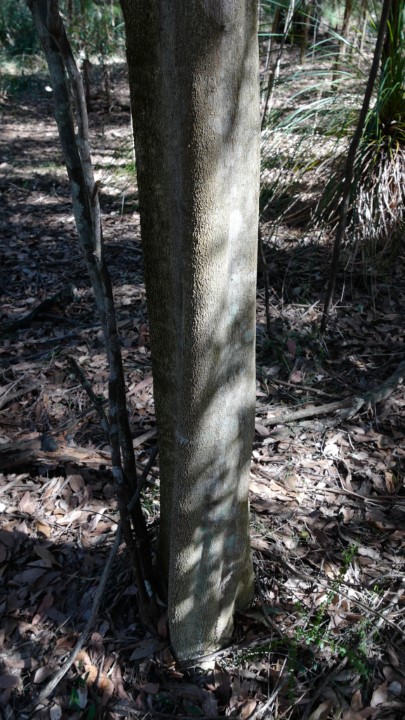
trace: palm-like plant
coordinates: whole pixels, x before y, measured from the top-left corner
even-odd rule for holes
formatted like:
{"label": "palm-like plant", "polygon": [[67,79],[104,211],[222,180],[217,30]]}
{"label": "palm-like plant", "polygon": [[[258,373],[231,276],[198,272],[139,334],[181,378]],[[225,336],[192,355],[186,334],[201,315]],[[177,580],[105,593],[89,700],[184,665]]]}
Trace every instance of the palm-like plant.
{"label": "palm-like plant", "polygon": [[369,114],[356,160],[356,181],[353,186],[352,209],[352,226],[358,239],[367,241],[375,251],[387,252],[395,249],[403,228],[405,215],[405,91],[404,0],[393,0],[382,57],[380,80],[376,102]]}
{"label": "palm-like plant", "polygon": [[[380,77],[375,102],[367,116],[361,140],[355,155],[349,207],[350,207],[346,234],[355,244],[355,249],[365,251],[367,257],[396,255],[402,237],[405,215],[405,93],[404,0],[392,0],[381,61]],[[333,175],[326,188],[320,203],[321,216],[328,221],[336,216],[336,209],[340,201],[342,182],[341,167]]]}

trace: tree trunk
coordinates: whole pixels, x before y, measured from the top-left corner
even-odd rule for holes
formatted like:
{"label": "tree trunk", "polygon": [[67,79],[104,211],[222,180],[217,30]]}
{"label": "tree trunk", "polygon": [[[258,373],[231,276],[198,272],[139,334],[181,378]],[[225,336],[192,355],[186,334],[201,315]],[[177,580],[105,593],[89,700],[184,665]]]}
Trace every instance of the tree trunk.
{"label": "tree trunk", "polygon": [[168,584],[169,625],[173,649],[179,660],[186,661],[211,653],[230,640],[235,609],[246,606],[252,598],[253,576],[249,538],[248,481],[253,430],[255,389],[255,298],[259,173],[259,91],[256,1],[248,0],[204,0],[177,1],[122,0],[127,36],[127,48],[138,179],[149,320],[151,332],[155,399],[160,448],[161,490],[160,562]]}

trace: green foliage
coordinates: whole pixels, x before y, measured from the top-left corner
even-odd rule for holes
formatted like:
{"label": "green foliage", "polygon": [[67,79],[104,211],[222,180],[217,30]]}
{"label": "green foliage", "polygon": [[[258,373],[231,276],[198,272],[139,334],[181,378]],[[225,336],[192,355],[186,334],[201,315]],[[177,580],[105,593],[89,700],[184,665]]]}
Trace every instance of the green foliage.
{"label": "green foliage", "polygon": [[62,5],[63,15],[72,45],[76,53],[95,58],[102,62],[119,52],[122,52],[124,45],[124,27],[119,3],[112,3],[105,0],[73,0],[69,3],[65,0]]}
{"label": "green foliage", "polygon": [[34,54],[39,50],[39,45],[35,29],[32,21],[31,14],[27,6],[26,0],[1,0],[0,7],[0,48],[8,55],[15,56],[13,55]]}

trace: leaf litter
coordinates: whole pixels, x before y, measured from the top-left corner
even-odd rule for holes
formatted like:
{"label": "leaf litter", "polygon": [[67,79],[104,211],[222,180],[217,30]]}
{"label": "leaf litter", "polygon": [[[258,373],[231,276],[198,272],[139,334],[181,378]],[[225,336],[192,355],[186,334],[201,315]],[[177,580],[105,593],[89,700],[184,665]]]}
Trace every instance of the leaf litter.
{"label": "leaf litter", "polygon": [[[266,310],[259,276],[257,328],[257,413],[251,475],[252,544],[257,582],[255,601],[250,609],[238,616],[233,644],[211,658],[207,668],[178,668],[169,649],[164,606],[156,637],[139,625],[133,581],[122,545],[90,638],[47,706],[34,713],[33,718],[207,717],[319,719],[401,718],[405,715],[404,456],[404,391],[401,379],[386,399],[363,407],[354,417],[336,422],[337,412],[316,413],[320,406],[377,392],[404,359],[405,280],[400,261],[390,274],[375,276],[371,291],[359,275],[336,308],[326,338],[319,340],[317,333],[321,309],[318,303],[328,271],[328,247],[298,238],[287,225],[274,243],[269,232],[264,251],[271,274],[271,343],[266,336]],[[93,297],[76,243],[67,183],[60,158],[50,102],[42,95],[9,101],[4,111],[4,131],[0,144],[8,166],[0,168],[0,185],[3,192],[0,249],[2,255],[0,324],[3,330],[31,314],[31,320],[2,335],[0,402],[0,638],[0,701],[4,717],[22,720],[38,690],[63,664],[90,615],[92,604],[118,523],[107,445],[89,399],[68,368],[67,358],[73,356],[91,382],[96,395],[106,400],[107,369]],[[114,285],[126,373],[131,424],[139,467],[146,465],[156,442],[152,379],[134,176],[113,173],[111,166],[130,143],[129,118],[118,106],[108,115],[101,108],[91,119],[104,215],[106,250]],[[159,465],[153,464],[142,502],[154,538],[158,522]],[[72,302],[58,303],[32,318],[32,310],[72,284]],[[121,68],[116,69],[117,93],[126,93]],[[306,417],[285,423],[283,416],[305,410]],[[29,157],[29,167],[18,160],[22,151]]]}

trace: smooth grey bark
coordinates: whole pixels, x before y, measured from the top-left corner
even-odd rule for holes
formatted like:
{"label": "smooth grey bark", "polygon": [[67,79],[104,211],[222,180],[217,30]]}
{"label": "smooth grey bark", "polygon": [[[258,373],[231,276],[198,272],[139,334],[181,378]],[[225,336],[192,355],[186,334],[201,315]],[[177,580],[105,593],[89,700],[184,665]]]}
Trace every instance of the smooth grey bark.
{"label": "smooth grey bark", "polygon": [[230,641],[235,610],[247,605],[252,598],[253,576],[249,537],[248,481],[253,431],[255,391],[255,295],[258,215],[260,121],[257,31],[257,3],[251,0],[122,0],[127,36],[127,47],[145,265],[148,310],[151,334],[155,401],[159,436],[161,483],[160,563],[168,584],[169,623],[172,646],[178,659],[185,662],[209,654]]}

